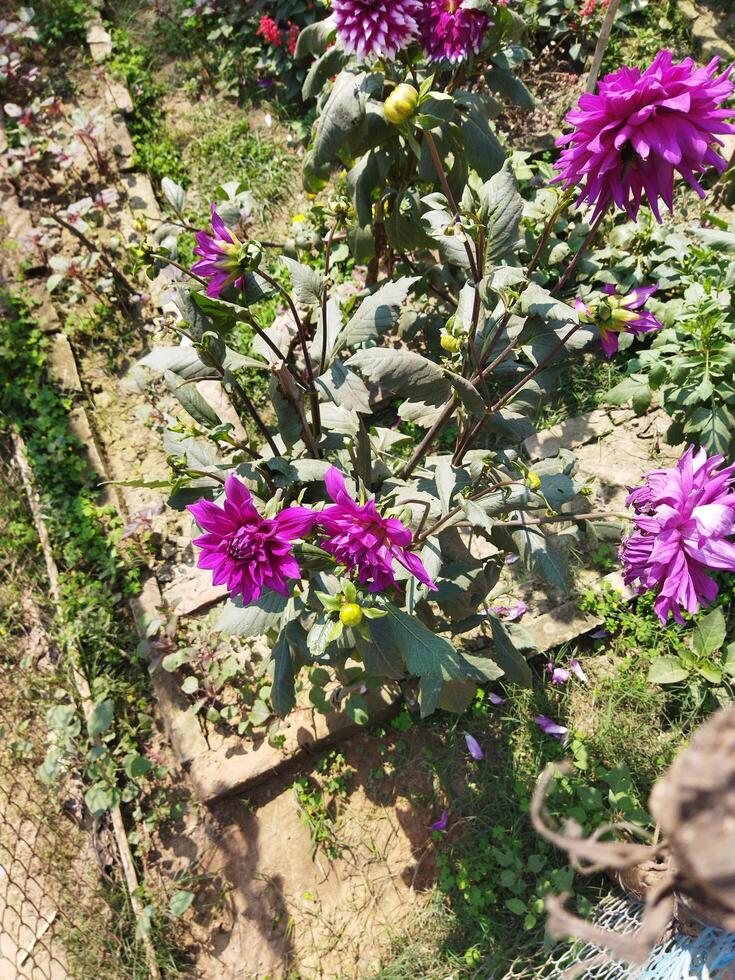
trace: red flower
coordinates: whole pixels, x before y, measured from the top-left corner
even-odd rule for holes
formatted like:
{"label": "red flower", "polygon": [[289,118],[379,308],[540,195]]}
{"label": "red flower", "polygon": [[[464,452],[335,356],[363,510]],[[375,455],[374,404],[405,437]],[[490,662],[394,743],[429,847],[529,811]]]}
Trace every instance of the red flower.
{"label": "red flower", "polygon": [[597,6],[597,0],[587,0],[580,9],[579,14],[580,18],[583,19],[590,17],[595,13]]}
{"label": "red flower", "polygon": [[287,38],[287,46],[289,53],[293,56],[295,53],[297,43],[300,33],[300,29],[298,25],[294,23],[290,23]]}
{"label": "red flower", "polygon": [[257,35],[262,37],[266,42],[271,44],[275,47],[280,47],[283,41],[283,37],[277,22],[267,15],[262,15],[260,21],[259,26],[256,32]]}

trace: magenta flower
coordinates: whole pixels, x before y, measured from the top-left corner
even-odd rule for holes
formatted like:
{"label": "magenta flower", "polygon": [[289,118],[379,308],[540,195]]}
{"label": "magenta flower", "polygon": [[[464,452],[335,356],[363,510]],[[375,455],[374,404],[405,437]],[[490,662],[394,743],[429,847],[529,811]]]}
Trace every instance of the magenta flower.
{"label": "magenta flower", "polygon": [[613,284],[607,284],[602,288],[607,297],[593,303],[586,303],[578,296],[574,302],[582,322],[594,322],[600,330],[602,349],[609,359],[619,350],[619,334],[624,332],[636,335],[656,331],[664,326],[655,316],[644,309],[645,303],[656,291],[659,286],[640,287],[623,296],[617,296],[617,287]]}
{"label": "magenta flower", "polygon": [[566,745],[568,738],[568,729],[564,726],[558,724],[543,714],[539,714],[533,718],[536,725],[546,734],[551,735],[561,742]]}
{"label": "magenta flower", "polygon": [[624,67],[602,79],[597,94],[582,94],[577,108],[566,116],[574,131],[559,138],[556,145],[565,147],[556,166],[565,188],[580,188],[578,204],[584,201],[595,208],[595,219],[613,202],[635,221],[644,195],[660,223],[659,198],[672,210],[675,170],[703,197],[705,193],[696,178],[711,166],[722,173],[727,163],[714,148],[723,145],[718,136],[735,132],[735,127],[724,121],[734,113],[722,107],[735,88],[729,78],[732,66],[717,76],[717,57],[702,69],[690,58],[674,64],[671,51],[660,51],[647,70]]}
{"label": "magenta flower", "polygon": [[237,289],[244,285],[244,271],[241,266],[242,253],[245,246],[225,224],[216,209],[216,205],[211,203],[211,215],[212,235],[198,230],[195,235],[197,243],[193,253],[202,257],[191,267],[191,271],[209,279],[206,291],[208,296],[217,298],[225,288],[234,284]]}
{"label": "magenta flower", "polygon": [[419,28],[421,42],[428,57],[433,61],[448,60],[454,64],[467,58],[470,52],[478,53],[485,33],[493,23],[489,16],[481,11],[464,7],[464,0],[430,0],[424,6],[420,19]]}
{"label": "magenta flower", "polygon": [[293,553],[292,542],[308,533],[315,523],[316,513],[300,506],[287,508],[271,519],[263,518],[255,508],[250,491],[232,474],[225,483],[225,499],[222,508],[205,498],[187,507],[206,534],[192,541],[200,550],[198,567],[213,570],[213,585],[225,584],[233,596],[241,595],[245,606],[257,600],[265,588],[288,596],[287,579],[299,579],[301,572]]}
{"label": "magenta flower", "polygon": [[336,23],[337,34],[343,47],[348,54],[354,54],[361,60],[370,60],[381,57],[394,59],[399,51],[414,39],[418,30],[417,15],[421,7],[419,0],[331,0]]}
{"label": "magenta flower", "polygon": [[484,752],[476,739],[470,734],[466,732],[465,737],[466,746],[473,759],[480,762],[484,757]]}
{"label": "magenta flower", "polygon": [[559,685],[566,683],[570,677],[570,671],[562,667],[556,666],[551,662],[547,662],[546,669],[551,675],[551,680],[552,684]]}
{"label": "magenta flower", "polygon": [[712,603],[718,594],[718,584],[707,574],[708,570],[735,570],[735,544],[727,539],[735,529],[735,493],[732,485],[735,465],[719,468],[724,461],[719,455],[708,458],[705,450],[689,447],[675,467],[647,473],[643,486],[631,491],[626,502],[635,512],[633,533],[622,543],[621,554],[626,585],[639,581],[639,591],[654,590],[659,594],[653,606],[664,625],[671,613],[676,621],[683,624],[682,608],[693,614],[702,606]]}
{"label": "magenta flower", "polygon": [[368,586],[368,592],[378,592],[397,584],[393,565],[396,560],[420,581],[432,589],[436,588],[419,557],[407,550],[412,544],[413,534],[399,519],[380,516],[373,498],[359,505],[348,493],[343,474],[332,465],[325,475],[325,488],[336,505],[328,507],[317,516],[323,539],[320,546],[335,557],[337,562],[351,571],[356,570],[358,582]]}
{"label": "magenta flower", "polygon": [[447,810],[444,810],[438,820],[431,824],[429,829],[433,831],[446,831],[448,825],[448,821],[449,815]]}

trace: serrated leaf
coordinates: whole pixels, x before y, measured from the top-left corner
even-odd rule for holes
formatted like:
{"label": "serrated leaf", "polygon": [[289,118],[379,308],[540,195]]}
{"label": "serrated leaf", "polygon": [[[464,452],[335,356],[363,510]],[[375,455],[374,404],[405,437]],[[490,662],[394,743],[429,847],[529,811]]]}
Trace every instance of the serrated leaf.
{"label": "serrated leaf", "polygon": [[342,362],[337,360],[333,362],[327,371],[315,380],[315,384],[336,404],[352,411],[369,414],[371,410],[368,388],[359,376]]}
{"label": "serrated leaf", "polygon": [[271,694],[271,703],[275,712],[283,718],[294,708],[296,698],[295,691],[295,668],[289,644],[286,637],[285,630],[280,635],[272,650],[271,657],[273,664],[273,684]]}
{"label": "serrated leaf", "polygon": [[164,177],[161,182],[161,189],[167,201],[175,212],[179,215],[183,214],[186,203],[186,193],[183,187],[168,177]]}
{"label": "serrated leaf", "polygon": [[443,404],[447,399],[450,389],[450,385],[439,365],[420,354],[402,349],[376,347],[358,351],[347,362],[348,366],[359,371],[374,382],[382,385],[400,397],[433,405]]}
{"label": "serrated leaf", "polygon": [[656,658],[651,662],[648,673],[648,682],[653,683],[666,685],[681,682],[687,679],[689,673],[686,669],[682,667],[679,658],[675,656],[662,656]]}
{"label": "serrated leaf", "polygon": [[344,348],[374,340],[394,326],[401,308],[412,285],[417,281],[418,277],[403,277],[397,280],[386,283],[369,296],[364,299],[337,339],[334,350],[335,354]]}
{"label": "serrated leaf", "polygon": [[114,702],[110,699],[106,699],[94,705],[87,722],[87,727],[89,735],[93,738],[107,731],[113,723],[115,711]]}
{"label": "serrated leaf", "polygon": [[572,584],[566,554],[550,539],[536,528],[531,526],[512,529],[511,535],[523,563],[529,571],[539,574],[549,583],[565,592],[570,592]]}
{"label": "serrated leaf", "polygon": [[314,269],[282,254],[281,259],[288,269],[291,276],[294,294],[299,303],[306,306],[318,304],[321,300],[323,285],[322,276]]}
{"label": "serrated leaf", "polygon": [[164,380],[168,389],[177,399],[190,416],[197,422],[206,427],[215,427],[222,424],[221,419],[204,398],[198,390],[194,381],[186,381],[170,371],[164,371]]}
{"label": "serrated leaf", "polygon": [[431,677],[444,680],[459,680],[466,676],[466,672],[462,657],[449,640],[431,631],[419,620],[405,613],[390,603],[386,603],[384,608],[389,612],[385,618],[370,622],[371,632],[373,625],[380,625],[392,632],[393,641],[400,651],[409,672],[419,677]]}
{"label": "serrated leaf", "polygon": [[501,170],[488,180],[480,189],[481,219],[486,228],[486,256],[489,264],[495,264],[510,257],[514,252],[519,241],[519,231],[524,203],[518,188],[518,183],[509,160],[506,161]]}
{"label": "serrated leaf", "polygon": [[169,914],[175,918],[179,917],[185,913],[191,905],[195,897],[194,893],[186,890],[177,890],[171,897],[169,904]]}
{"label": "serrated leaf", "polygon": [[724,643],[726,635],[726,621],[722,609],[717,607],[698,620],[695,626],[692,637],[692,645],[697,654],[701,657],[709,656],[721,648]]}
{"label": "serrated leaf", "polygon": [[241,599],[228,600],[214,627],[215,631],[236,635],[246,639],[263,635],[278,624],[288,601],[286,597],[269,589],[264,589],[259,599],[247,606],[243,606]]}

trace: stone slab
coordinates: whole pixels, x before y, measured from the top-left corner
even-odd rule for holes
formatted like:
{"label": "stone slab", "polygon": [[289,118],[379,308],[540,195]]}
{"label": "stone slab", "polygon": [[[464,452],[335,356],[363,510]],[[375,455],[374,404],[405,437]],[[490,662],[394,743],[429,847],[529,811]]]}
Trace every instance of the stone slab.
{"label": "stone slab", "polygon": [[92,59],[96,63],[100,63],[109,58],[112,52],[112,44],[111,37],[105,28],[98,14],[87,23],[86,38]]}
{"label": "stone slab", "polygon": [[119,498],[114,488],[108,483],[109,477],[94,438],[91,426],[84,406],[78,405],[69,412],[68,421],[69,428],[72,433],[82,444],[90,463],[100,482],[100,494],[104,505],[115,506],[119,509]]}
{"label": "stone slab", "polygon": [[[539,655],[576,639],[603,623],[603,617],[586,612],[580,608],[578,600],[573,599],[534,619],[522,619],[522,625],[532,636]],[[620,592],[627,601],[635,596],[635,590],[624,584],[621,574],[616,571],[605,576],[599,580],[597,587],[601,593],[608,587]]]}
{"label": "stone slab", "polygon": [[[718,56],[728,62],[735,59],[735,49],[726,39],[727,22],[725,14],[717,15],[711,11],[689,0],[678,0],[678,7],[680,12],[689,22],[695,42],[701,51],[704,61]],[[731,30],[735,30],[735,17],[731,14],[729,20]]]}
{"label": "stone slab", "polygon": [[[265,739],[257,743],[235,738],[228,739],[219,747],[203,754],[192,760],[189,771],[190,780],[197,795],[204,803],[211,803],[219,798],[243,792],[295,765],[307,758],[310,754],[365,730],[363,726],[356,725],[343,711],[325,716],[309,708],[297,709],[286,720],[280,733],[285,736],[283,748],[272,747]],[[393,698],[382,692],[370,692],[366,697],[371,723],[383,723],[399,712],[402,701],[399,697]]]}
{"label": "stone slab", "polygon": [[182,616],[190,616],[202,610],[226,597],[228,593],[227,586],[212,586],[212,570],[196,568],[192,568],[184,575],[177,579],[163,591],[163,598],[176,614]]}
{"label": "stone slab", "polygon": [[105,76],[103,80],[103,84],[105,89],[105,96],[109,104],[114,112],[126,114],[132,113],[134,108],[132,98],[128,89],[123,83]]}
{"label": "stone slab", "polygon": [[135,151],[123,114],[118,112],[111,115],[107,123],[107,140],[116,158],[118,166],[122,171],[132,169]]}
{"label": "stone slab", "polygon": [[83,390],[72,348],[66,335],[62,333],[56,333],[51,340],[49,356],[49,375],[52,381],[68,391],[79,393]]}
{"label": "stone slab", "polygon": [[[166,734],[179,763],[185,764],[207,752],[208,746],[198,721],[189,710],[189,703],[180,689],[176,675],[163,670],[158,662],[152,662],[149,666],[149,673]],[[151,576],[146,579],[140,595],[131,599],[130,605],[138,633],[141,638],[149,638],[158,631],[161,621],[163,602],[160,590],[155,577]]]}
{"label": "stone slab", "polygon": [[524,447],[532,461],[554,456],[562,447],[574,451],[577,447],[603,438],[624,422],[633,417],[633,411],[622,409],[598,410],[583,416],[567,420],[550,428],[539,432],[524,441]]}

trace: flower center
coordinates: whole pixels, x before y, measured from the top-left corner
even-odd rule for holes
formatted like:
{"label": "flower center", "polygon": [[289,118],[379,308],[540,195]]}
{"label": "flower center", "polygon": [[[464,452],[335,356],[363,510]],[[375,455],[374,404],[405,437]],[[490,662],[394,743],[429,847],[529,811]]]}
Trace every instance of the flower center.
{"label": "flower center", "polygon": [[239,561],[245,561],[253,558],[260,548],[260,535],[249,526],[245,525],[237,530],[231,537],[226,546],[227,552],[230,557]]}
{"label": "flower center", "polygon": [[452,15],[456,13],[457,9],[460,7],[462,0],[445,0],[444,6],[446,12]]}

